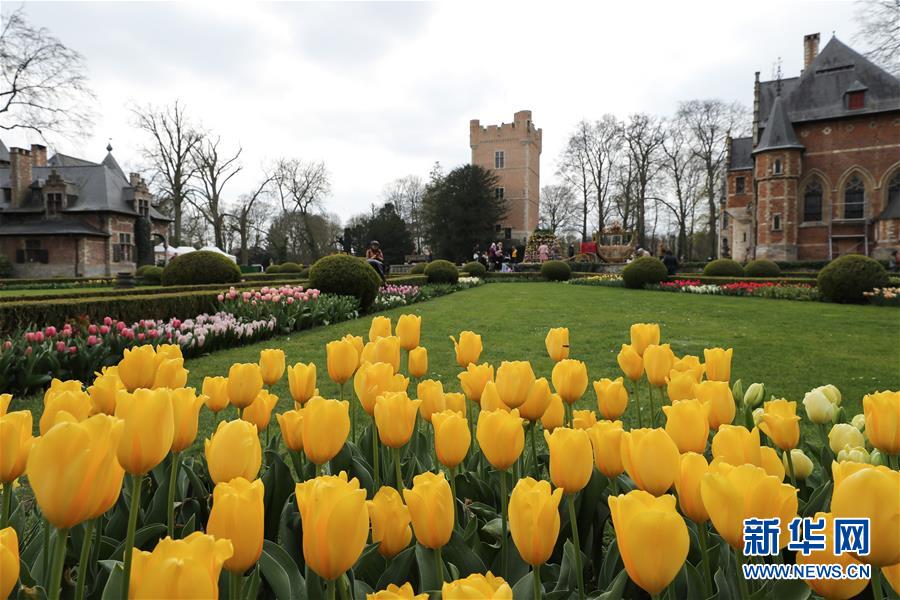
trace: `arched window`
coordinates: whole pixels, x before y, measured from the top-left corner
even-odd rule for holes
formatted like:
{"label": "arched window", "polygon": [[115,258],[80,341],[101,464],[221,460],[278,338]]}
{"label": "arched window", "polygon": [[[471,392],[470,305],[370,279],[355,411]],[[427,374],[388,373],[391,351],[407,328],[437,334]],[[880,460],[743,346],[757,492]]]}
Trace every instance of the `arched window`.
{"label": "arched window", "polygon": [[844,194],[844,219],[860,219],[864,217],[865,197],[865,186],[863,181],[858,175],[854,175],[849,179],[845,185]]}
{"label": "arched window", "polygon": [[886,207],[895,203],[900,205],[900,171],[897,171],[888,184],[887,200]]}
{"label": "arched window", "polygon": [[823,189],[819,179],[815,178],[810,181],[806,186],[804,193],[803,218],[803,222],[817,222],[822,220]]}

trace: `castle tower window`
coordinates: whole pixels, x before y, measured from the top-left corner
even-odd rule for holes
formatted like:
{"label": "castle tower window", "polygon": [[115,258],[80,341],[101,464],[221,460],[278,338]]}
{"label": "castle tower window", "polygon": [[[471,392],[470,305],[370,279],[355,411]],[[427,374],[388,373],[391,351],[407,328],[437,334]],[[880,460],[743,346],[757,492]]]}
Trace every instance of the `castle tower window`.
{"label": "castle tower window", "polygon": [[847,92],[847,107],[849,110],[853,110],[865,108],[865,90],[858,91]]}
{"label": "castle tower window", "polygon": [[847,181],[844,191],[844,219],[863,219],[865,211],[865,186],[863,180],[857,175],[855,175]]}
{"label": "castle tower window", "polygon": [[781,231],[782,227],[781,218],[781,214],[774,214],[772,221],[772,231]]}
{"label": "castle tower window", "polygon": [[823,193],[821,184],[818,179],[814,179],[807,184],[804,193],[803,222],[817,222],[822,220],[822,209]]}
{"label": "castle tower window", "polygon": [[782,163],[780,159],[777,159],[774,161],[773,174],[777,175],[781,175],[783,171]]}
{"label": "castle tower window", "polygon": [[505,167],[505,152],[501,150],[497,150],[499,151],[495,151],[494,156],[495,169],[501,169]]}
{"label": "castle tower window", "polygon": [[735,193],[740,194],[745,193],[745,177],[740,176],[735,179]]}

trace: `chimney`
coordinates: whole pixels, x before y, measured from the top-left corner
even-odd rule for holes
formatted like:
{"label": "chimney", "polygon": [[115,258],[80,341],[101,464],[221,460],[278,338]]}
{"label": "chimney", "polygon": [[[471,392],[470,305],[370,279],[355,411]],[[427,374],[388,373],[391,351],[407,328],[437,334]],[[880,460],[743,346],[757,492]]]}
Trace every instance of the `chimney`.
{"label": "chimney", "polygon": [[10,161],[10,177],[11,199],[11,206],[15,208],[22,206],[27,198],[29,189],[33,181],[32,174],[32,159],[29,150],[14,147],[9,149]]}
{"label": "chimney", "polygon": [[47,167],[47,147],[39,144],[31,144],[32,166],[35,167]]}
{"label": "chimney", "polygon": [[804,70],[807,70],[818,55],[819,47],[820,35],[818,32],[813,34],[804,35]]}
{"label": "chimney", "polygon": [[138,187],[141,181],[140,175],[133,172],[129,174],[129,185],[134,188]]}

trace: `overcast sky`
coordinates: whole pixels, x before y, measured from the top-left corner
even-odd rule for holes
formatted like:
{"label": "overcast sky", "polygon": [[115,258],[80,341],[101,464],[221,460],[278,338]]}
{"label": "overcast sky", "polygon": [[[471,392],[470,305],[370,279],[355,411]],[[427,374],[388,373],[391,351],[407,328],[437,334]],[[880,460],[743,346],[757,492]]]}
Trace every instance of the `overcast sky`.
{"label": "overcast sky", "polygon": [[[751,104],[754,70],[770,79],[780,56],[785,77],[797,75],[802,65],[802,35],[821,31],[823,46],[834,33],[850,44],[856,31],[853,2],[722,1],[718,2],[554,2],[336,3],[25,3],[26,16],[84,55],[97,100],[95,128],[83,139],[59,144],[58,151],[100,161],[110,137],[115,155],[126,170],[140,167],[141,134],[133,126],[128,107],[137,103],[168,104],[179,98],[204,127],[221,135],[227,147],[243,146],[245,172],[224,190],[230,199],[252,189],[266,162],[281,155],[326,162],[334,188],[327,208],[345,219],[378,201],[386,182],[411,173],[426,177],[436,159],[448,169],[469,161],[468,120],[478,117],[483,124],[510,122],[515,110],[532,109],[535,124],[543,129],[542,184],[551,182],[565,137],[579,119],[642,111],[671,115],[678,101],[694,98],[718,98]],[[7,145],[27,144],[34,140],[7,135]],[[6,0],[3,12],[19,6]]]}

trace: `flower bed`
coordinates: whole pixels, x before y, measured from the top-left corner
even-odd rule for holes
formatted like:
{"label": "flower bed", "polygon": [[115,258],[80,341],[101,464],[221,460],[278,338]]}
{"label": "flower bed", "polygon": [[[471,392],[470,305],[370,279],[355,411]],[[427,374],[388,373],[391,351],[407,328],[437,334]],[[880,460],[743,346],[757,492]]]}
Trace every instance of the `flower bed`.
{"label": "flower bed", "polygon": [[698,294],[736,296],[746,296],[798,300],[818,300],[818,294],[815,286],[803,284],[793,284],[789,285],[773,282],[760,282],[746,281],[718,284],[703,283],[696,279],[683,279],[661,283],[652,289],[658,289],[664,291]]}
{"label": "flower bed", "polygon": [[888,287],[886,288],[876,288],[869,292],[864,292],[863,294],[870,303],[881,306],[900,306],[900,287]]}
{"label": "flower bed", "polygon": [[611,287],[624,287],[624,282],[620,274],[616,273],[603,273],[570,280],[568,283],[572,285],[598,286]]}

